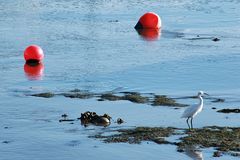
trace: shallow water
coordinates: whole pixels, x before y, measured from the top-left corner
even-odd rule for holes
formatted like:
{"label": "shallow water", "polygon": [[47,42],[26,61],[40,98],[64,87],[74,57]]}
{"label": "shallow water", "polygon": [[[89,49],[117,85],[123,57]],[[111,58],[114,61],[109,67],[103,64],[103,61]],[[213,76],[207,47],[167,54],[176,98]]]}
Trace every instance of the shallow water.
{"label": "shallow water", "polygon": [[[24,96],[28,93],[50,91],[57,92],[67,91],[77,88],[94,92],[104,92],[116,89],[120,91],[137,91],[143,93],[149,93],[164,94],[176,97],[195,95],[198,90],[203,90],[215,97],[219,97],[227,99],[224,103],[212,103],[207,99],[203,111],[194,121],[195,127],[201,127],[210,125],[229,126],[239,127],[239,115],[217,113],[212,107],[219,109],[228,107],[233,108],[239,107],[240,68],[240,29],[239,0],[226,1],[192,0],[179,1],[175,0],[164,0],[160,2],[108,0],[104,1],[63,1],[52,0],[48,1],[0,1],[0,79],[1,83],[0,88],[0,133],[0,142],[9,141],[9,143],[0,143],[1,159],[53,159],[72,159],[80,157],[84,159],[131,159],[161,158],[168,159],[178,158],[183,159],[192,159],[183,153],[176,152],[175,146],[150,144],[144,143],[140,145],[118,144],[105,144],[98,140],[88,138],[88,136],[99,132],[108,132],[120,127],[145,126],[163,126],[186,127],[185,120],[179,118],[184,109],[176,109],[165,107],[155,107],[123,101],[111,102],[99,102],[94,99],[82,100],[59,97],[48,99]],[[116,120],[119,116],[127,122],[119,126],[114,123],[108,128],[91,126],[86,128],[78,124],[58,123],[61,114],[68,113],[72,118],[76,118],[83,112],[89,110],[100,114],[108,113]],[[163,25],[160,35],[153,40],[141,36],[133,28],[140,16],[147,11],[154,11],[162,17]],[[30,44],[39,44],[43,49],[46,55],[41,71],[32,76],[24,72],[23,50]],[[212,149],[202,149],[205,160],[212,157]],[[196,100],[180,100],[184,103],[193,104]],[[213,42],[211,37],[218,37],[221,41]],[[199,34],[202,39],[194,40]],[[228,156],[224,156],[219,159],[228,159]]]}

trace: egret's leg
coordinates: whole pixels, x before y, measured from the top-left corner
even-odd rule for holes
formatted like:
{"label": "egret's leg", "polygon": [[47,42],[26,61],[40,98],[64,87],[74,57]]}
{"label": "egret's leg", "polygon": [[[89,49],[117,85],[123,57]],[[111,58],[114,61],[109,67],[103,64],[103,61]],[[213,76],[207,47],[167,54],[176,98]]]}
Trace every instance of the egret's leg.
{"label": "egret's leg", "polygon": [[192,120],[193,122],[193,116],[191,119],[191,129],[193,129],[193,125]]}
{"label": "egret's leg", "polygon": [[189,128],[190,131],[190,126],[188,122],[188,121],[190,117],[188,117],[186,121]]}

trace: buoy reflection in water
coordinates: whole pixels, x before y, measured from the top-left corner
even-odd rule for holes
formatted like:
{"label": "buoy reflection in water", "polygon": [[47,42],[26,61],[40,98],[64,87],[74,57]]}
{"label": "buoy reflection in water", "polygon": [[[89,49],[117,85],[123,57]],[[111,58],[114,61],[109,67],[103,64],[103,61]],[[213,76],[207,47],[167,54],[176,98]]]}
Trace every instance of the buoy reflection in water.
{"label": "buoy reflection in water", "polygon": [[137,31],[140,36],[144,39],[150,41],[158,40],[160,38],[161,34],[161,29],[138,29]]}
{"label": "buoy reflection in water", "polygon": [[25,63],[24,67],[24,71],[26,76],[29,80],[41,80],[44,74],[44,67],[43,63]]}

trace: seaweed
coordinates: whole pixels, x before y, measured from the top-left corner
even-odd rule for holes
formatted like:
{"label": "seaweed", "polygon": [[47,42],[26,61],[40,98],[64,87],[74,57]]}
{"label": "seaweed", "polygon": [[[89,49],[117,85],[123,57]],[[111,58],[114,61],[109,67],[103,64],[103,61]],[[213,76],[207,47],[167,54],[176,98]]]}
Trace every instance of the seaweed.
{"label": "seaweed", "polygon": [[139,93],[129,93],[125,95],[122,97],[123,100],[127,100],[132,102],[135,103],[147,103],[148,101],[148,97],[141,96],[141,94]]}
{"label": "seaweed", "polygon": [[109,135],[111,136],[106,136],[99,134],[92,137],[93,138],[98,138],[103,139],[104,142],[109,143],[118,143],[122,142],[127,143],[133,144],[132,143],[136,144],[140,144],[143,141],[151,141],[155,142],[159,144],[168,144],[171,142],[166,141],[164,137],[168,137],[173,134],[174,130],[174,128],[168,127],[170,128],[153,127],[155,128],[147,127],[136,127],[138,128],[130,129],[122,129],[116,130],[120,133],[119,134]]}
{"label": "seaweed", "polygon": [[175,100],[171,98],[169,98],[165,95],[155,95],[152,105],[155,106],[168,106],[181,107],[185,107],[189,105],[177,103],[176,100]]}
{"label": "seaweed", "polygon": [[[210,127],[206,127],[194,130],[190,132],[186,129],[175,128],[169,127],[166,128],[162,127],[138,127],[131,129],[121,129],[115,130],[119,133],[111,135],[104,135],[104,133],[98,134],[94,136],[89,137],[99,139],[106,143],[120,143],[139,144],[143,141],[150,141],[154,142],[158,144],[166,144],[177,145],[177,152],[187,152],[190,146],[195,146],[202,148],[206,148],[213,147],[217,150],[213,152],[213,156],[221,156],[221,154],[227,154],[233,156],[240,156],[240,128],[211,126]],[[169,137],[173,135],[178,135],[181,137],[179,142],[171,142],[166,140],[166,137]]]}
{"label": "seaweed", "polygon": [[133,93],[127,92],[129,93],[126,93],[122,96],[118,96],[110,93],[106,94],[102,94],[100,97],[100,100],[106,100],[113,101],[122,100],[126,100],[130,101],[134,103],[146,103],[148,102],[148,98],[146,97],[141,96],[141,94],[140,93],[132,92]]}
{"label": "seaweed", "polygon": [[218,110],[217,112],[226,113],[240,113],[240,109],[220,109],[222,110]]}
{"label": "seaweed", "polygon": [[39,97],[46,98],[51,98],[55,96],[55,94],[51,92],[46,92],[44,93],[32,94],[31,96]]}
{"label": "seaweed", "polygon": [[178,144],[178,149],[183,149],[187,146],[192,145],[197,145],[206,148],[213,147],[217,149],[219,151],[227,152],[231,151],[238,152],[240,151],[240,128],[222,127],[213,126],[209,127],[205,127],[201,129],[196,129],[192,132],[191,132],[186,136],[181,138],[181,142],[179,143]]}

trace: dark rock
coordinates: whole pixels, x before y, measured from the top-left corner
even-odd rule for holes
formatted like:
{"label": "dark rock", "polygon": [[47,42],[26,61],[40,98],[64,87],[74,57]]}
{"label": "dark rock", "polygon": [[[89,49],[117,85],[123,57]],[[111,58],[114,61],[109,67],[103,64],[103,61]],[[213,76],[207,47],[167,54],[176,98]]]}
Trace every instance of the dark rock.
{"label": "dark rock", "polygon": [[226,113],[240,113],[240,109],[220,109],[222,110],[218,110],[217,112]]}
{"label": "dark rock", "polygon": [[76,121],[74,119],[60,119],[59,122],[69,122]]}
{"label": "dark rock", "polygon": [[212,101],[214,103],[221,103],[225,102],[225,99],[218,98]]}
{"label": "dark rock", "polygon": [[99,115],[98,115],[94,112],[86,111],[88,112],[82,113],[81,112],[81,117],[77,119],[80,119],[81,120],[81,124],[85,126],[89,126],[87,125],[91,124],[99,126],[106,126],[110,125],[110,123],[111,117],[107,114],[101,115],[103,116]]}
{"label": "dark rock", "polygon": [[69,116],[67,114],[65,114],[61,115],[61,117],[65,119]]}
{"label": "dark rock", "polygon": [[118,124],[121,124],[125,122],[120,118],[118,118],[117,121]]}
{"label": "dark rock", "polygon": [[110,20],[107,22],[119,22],[119,20]]}
{"label": "dark rock", "polygon": [[238,152],[233,152],[231,153],[230,154],[230,155],[236,157],[240,157],[240,153]]}
{"label": "dark rock", "polygon": [[213,154],[213,157],[221,157],[222,155],[223,154],[219,151],[215,151]]}
{"label": "dark rock", "polygon": [[74,119],[67,119],[68,115],[67,114],[64,114],[60,116],[64,119],[60,119],[59,122],[71,122],[76,120]]}
{"label": "dark rock", "polygon": [[178,150],[177,148],[177,152],[181,152],[180,153],[184,152],[184,149],[179,148]]}
{"label": "dark rock", "polygon": [[8,141],[6,140],[1,143],[8,144],[12,141]]}
{"label": "dark rock", "polygon": [[213,37],[212,41],[216,42],[221,40],[218,38],[214,38]]}

